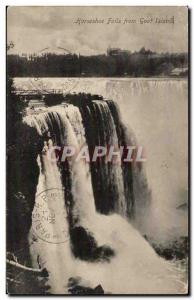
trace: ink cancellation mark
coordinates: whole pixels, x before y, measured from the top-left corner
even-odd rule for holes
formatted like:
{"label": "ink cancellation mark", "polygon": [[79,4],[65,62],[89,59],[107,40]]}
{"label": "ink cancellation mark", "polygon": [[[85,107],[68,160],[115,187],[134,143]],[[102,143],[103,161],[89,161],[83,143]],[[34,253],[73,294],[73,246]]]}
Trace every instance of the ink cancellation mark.
{"label": "ink cancellation mark", "polygon": [[45,242],[49,243],[58,244],[67,242],[69,239],[69,234],[68,225],[67,214],[64,202],[64,189],[52,188],[53,189],[48,189],[40,193],[36,197],[36,201],[32,215],[32,230],[36,237],[40,239]]}
{"label": "ink cancellation mark", "polygon": [[[44,93],[49,94],[53,92],[54,93],[60,93],[64,95],[64,96],[74,91],[79,83],[80,77],[72,77],[74,78],[68,77],[63,77],[63,81],[61,84],[60,88],[55,89],[55,88],[50,81],[48,82],[47,82],[42,78],[34,76],[34,78],[30,78],[30,83],[33,89],[40,93]],[[47,47],[38,51],[36,55],[40,55],[42,56],[50,54],[60,55],[64,55],[67,62],[69,60],[70,65],[71,63],[73,54],[68,49],[61,47],[56,46],[54,51],[53,51],[52,47]],[[56,50],[60,51],[60,53],[57,53]],[[80,73],[81,71],[81,65],[80,67]],[[82,75],[84,74],[79,74]]]}

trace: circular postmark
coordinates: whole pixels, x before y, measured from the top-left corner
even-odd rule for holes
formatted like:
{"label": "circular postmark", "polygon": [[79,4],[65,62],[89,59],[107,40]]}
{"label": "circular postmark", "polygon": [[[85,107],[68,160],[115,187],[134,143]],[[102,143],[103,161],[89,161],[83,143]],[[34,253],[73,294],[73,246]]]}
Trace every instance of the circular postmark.
{"label": "circular postmark", "polygon": [[[49,73],[47,77],[47,78],[38,77],[34,76],[35,77],[30,78],[30,83],[32,87],[32,89],[37,91],[40,93],[44,93],[48,94],[52,91],[58,93],[62,93],[64,96],[70,93],[75,91],[76,88],[79,83],[80,78],[79,76],[75,77],[65,77],[61,78],[58,82],[53,80],[49,80]],[[68,65],[73,68],[73,67],[75,63],[74,58],[75,60],[75,54],[71,53],[68,49],[61,47],[55,46],[57,47],[47,47],[39,51],[38,51],[37,55],[41,55],[44,65],[44,52],[46,58],[46,54],[51,53],[56,56],[56,60],[58,55],[64,55],[64,62],[68,63]],[[81,64],[80,60],[78,58],[76,63]],[[59,65],[61,69],[61,62]],[[48,63],[46,60],[45,64]],[[58,78],[56,77],[56,79],[60,79]]]}
{"label": "circular postmark", "polygon": [[66,209],[64,201],[64,189],[57,188],[48,189],[43,191],[36,196],[36,200],[32,215],[32,230],[36,237],[46,242],[51,243],[57,244],[59,243],[63,243],[69,240],[69,231],[67,215]]}

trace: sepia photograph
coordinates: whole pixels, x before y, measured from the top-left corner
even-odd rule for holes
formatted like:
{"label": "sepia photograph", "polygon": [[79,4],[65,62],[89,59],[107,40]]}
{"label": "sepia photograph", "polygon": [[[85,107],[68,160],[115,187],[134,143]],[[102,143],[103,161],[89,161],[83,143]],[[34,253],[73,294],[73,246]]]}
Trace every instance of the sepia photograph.
{"label": "sepia photograph", "polygon": [[6,208],[6,293],[10,295],[145,295],[189,295],[189,289],[189,110],[189,9],[185,6],[6,6]]}

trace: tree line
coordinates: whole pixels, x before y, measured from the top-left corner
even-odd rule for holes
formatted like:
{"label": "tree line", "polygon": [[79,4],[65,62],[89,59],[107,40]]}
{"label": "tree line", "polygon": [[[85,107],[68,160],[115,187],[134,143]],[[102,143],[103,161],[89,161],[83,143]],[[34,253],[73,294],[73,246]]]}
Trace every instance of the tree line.
{"label": "tree line", "polygon": [[89,76],[98,77],[140,77],[163,76],[170,76],[173,69],[178,68],[183,70],[181,75],[183,76],[187,75],[185,68],[188,64],[188,57],[187,53],[158,53],[147,50],[144,47],[139,50],[132,53],[129,51],[118,52],[113,55],[106,54],[86,56],[74,54],[64,54],[46,53],[39,55],[34,54],[29,56],[25,55],[8,55],[7,62],[7,68],[8,74],[12,77],[91,77]]}

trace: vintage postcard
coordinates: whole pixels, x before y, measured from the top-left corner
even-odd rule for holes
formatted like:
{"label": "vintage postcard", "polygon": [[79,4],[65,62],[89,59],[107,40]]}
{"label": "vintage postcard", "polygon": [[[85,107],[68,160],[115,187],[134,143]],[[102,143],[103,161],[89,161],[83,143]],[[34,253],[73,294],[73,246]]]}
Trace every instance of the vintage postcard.
{"label": "vintage postcard", "polygon": [[30,295],[174,295],[189,293],[189,260],[188,211],[189,207],[188,164],[188,61],[188,7],[134,7],[115,7],[15,6],[8,6],[7,11],[7,256],[7,293],[17,295],[21,294]]}

